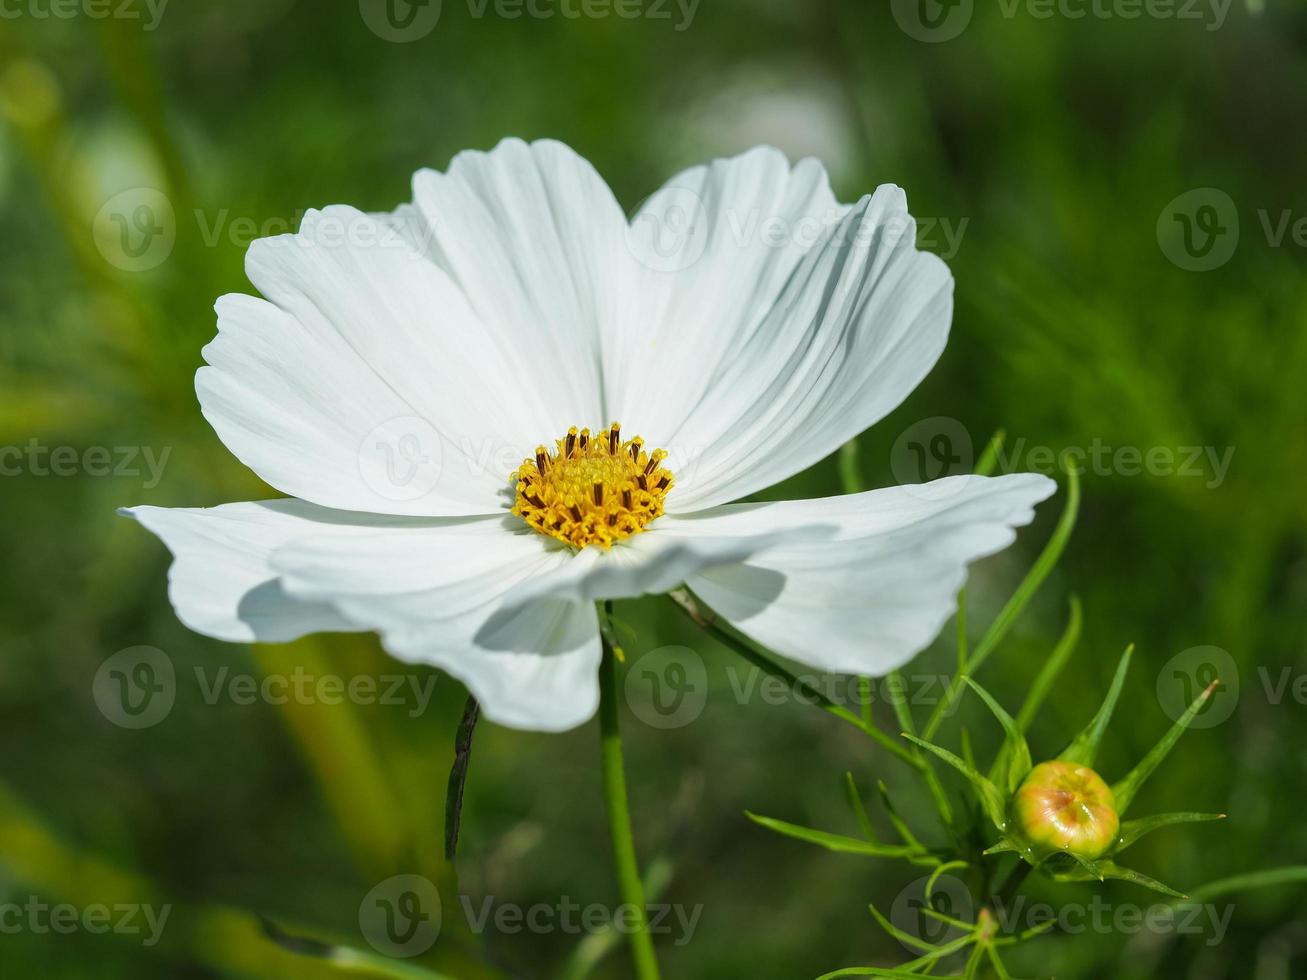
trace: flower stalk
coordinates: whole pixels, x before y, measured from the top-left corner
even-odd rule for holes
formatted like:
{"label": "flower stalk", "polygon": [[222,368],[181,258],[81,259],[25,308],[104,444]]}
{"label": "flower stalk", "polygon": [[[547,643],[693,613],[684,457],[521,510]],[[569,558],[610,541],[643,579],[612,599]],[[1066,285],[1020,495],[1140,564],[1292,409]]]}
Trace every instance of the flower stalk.
{"label": "flower stalk", "polygon": [[[615,651],[606,629],[601,629],[602,659],[600,669],[600,722],[603,786],[614,859],[622,901],[630,908],[634,926],[628,935],[637,980],[659,980],[660,974],[649,928],[644,888],[639,869],[630,816],[620,731]],[[606,623],[608,609],[600,609],[602,621]]]}

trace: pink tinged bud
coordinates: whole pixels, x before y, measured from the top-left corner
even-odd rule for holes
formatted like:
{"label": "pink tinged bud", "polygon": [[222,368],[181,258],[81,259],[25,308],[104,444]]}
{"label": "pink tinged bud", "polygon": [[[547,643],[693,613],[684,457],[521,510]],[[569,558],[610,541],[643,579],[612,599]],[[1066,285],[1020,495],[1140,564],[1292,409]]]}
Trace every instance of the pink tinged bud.
{"label": "pink tinged bud", "polygon": [[1112,790],[1095,771],[1087,767],[1067,762],[1056,761],[1039,764],[1032,769],[1017,790],[1012,802],[1012,812],[1017,832],[1040,857],[1057,852],[1066,852],[1088,860],[1099,857],[1111,847],[1118,835],[1119,819]]}

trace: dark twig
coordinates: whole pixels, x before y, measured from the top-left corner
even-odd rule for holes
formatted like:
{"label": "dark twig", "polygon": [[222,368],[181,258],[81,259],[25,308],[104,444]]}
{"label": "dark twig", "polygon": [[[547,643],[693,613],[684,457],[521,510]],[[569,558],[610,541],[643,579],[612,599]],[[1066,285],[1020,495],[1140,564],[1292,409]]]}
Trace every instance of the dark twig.
{"label": "dark twig", "polygon": [[456,735],[455,752],[447,789],[445,819],[445,860],[453,860],[456,854],[460,828],[462,807],[474,732],[479,716],[479,702],[469,694]]}

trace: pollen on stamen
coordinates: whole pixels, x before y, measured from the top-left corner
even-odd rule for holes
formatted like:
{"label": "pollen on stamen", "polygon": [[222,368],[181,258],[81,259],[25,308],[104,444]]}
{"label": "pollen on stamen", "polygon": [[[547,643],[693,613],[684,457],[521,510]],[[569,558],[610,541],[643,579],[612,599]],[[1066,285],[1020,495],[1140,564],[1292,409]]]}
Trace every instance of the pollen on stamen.
{"label": "pollen on stamen", "polygon": [[580,549],[593,544],[608,550],[614,543],[638,533],[663,512],[664,500],[674,484],[673,474],[662,465],[668,454],[660,448],[646,454],[641,437],[623,441],[618,422],[592,436],[590,430],[571,427],[562,439],[557,440],[553,452],[542,446],[513,473],[517,497],[512,511],[536,531]]}

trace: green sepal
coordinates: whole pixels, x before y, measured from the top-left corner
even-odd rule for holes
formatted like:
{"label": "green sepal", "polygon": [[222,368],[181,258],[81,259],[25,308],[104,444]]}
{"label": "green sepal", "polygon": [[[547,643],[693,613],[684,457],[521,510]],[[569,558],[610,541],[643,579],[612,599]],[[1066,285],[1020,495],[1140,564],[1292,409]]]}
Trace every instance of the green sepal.
{"label": "green sepal", "polygon": [[992,783],[999,778],[998,769],[1006,756],[1007,762],[1006,784],[1009,796],[1014,793],[1021,782],[1034,766],[1028,743],[1013,717],[982,687],[968,676],[966,682],[986,704],[1005,731],[1005,741],[988,776]]}
{"label": "green sepal", "polygon": [[1176,812],[1151,816],[1123,822],[1120,827],[1117,841],[1110,852],[1114,854],[1121,852],[1144,836],[1163,827],[1177,824],[1212,821],[1226,819],[1226,814],[1217,814],[1190,812]]}
{"label": "green sepal", "polygon": [[1164,759],[1210,697],[1219,683],[1219,678],[1211,684],[1198,696],[1181,717],[1127,776],[1111,787],[1115,799],[1118,816],[1123,816],[1140,787]]}
{"label": "green sepal", "polygon": [[1004,796],[992,782],[952,752],[918,737],[905,733],[901,733],[903,737],[930,752],[957,770],[971,782],[986,813],[997,828],[1001,831],[1006,828],[1006,805]]}
{"label": "green sepal", "polygon": [[1022,853],[1022,849],[1008,837],[1004,836],[997,842],[982,852],[982,856],[989,856],[997,854],[1010,852],[1017,853]]}
{"label": "green sepal", "polygon": [[1077,865],[1063,871],[1051,872],[1051,876],[1057,881],[1070,882],[1113,879],[1127,881],[1153,890],[1177,899],[1186,899],[1185,895],[1140,872],[1124,868],[1107,859],[1101,859],[1093,862],[1080,861]]}
{"label": "green sepal", "polygon": [[1092,768],[1097,754],[1098,747],[1109,723],[1123,687],[1128,670],[1134,647],[1127,647],[1119,663],[1109,690],[1096,714],[1087,727],[1056,757],[1059,760]]}

